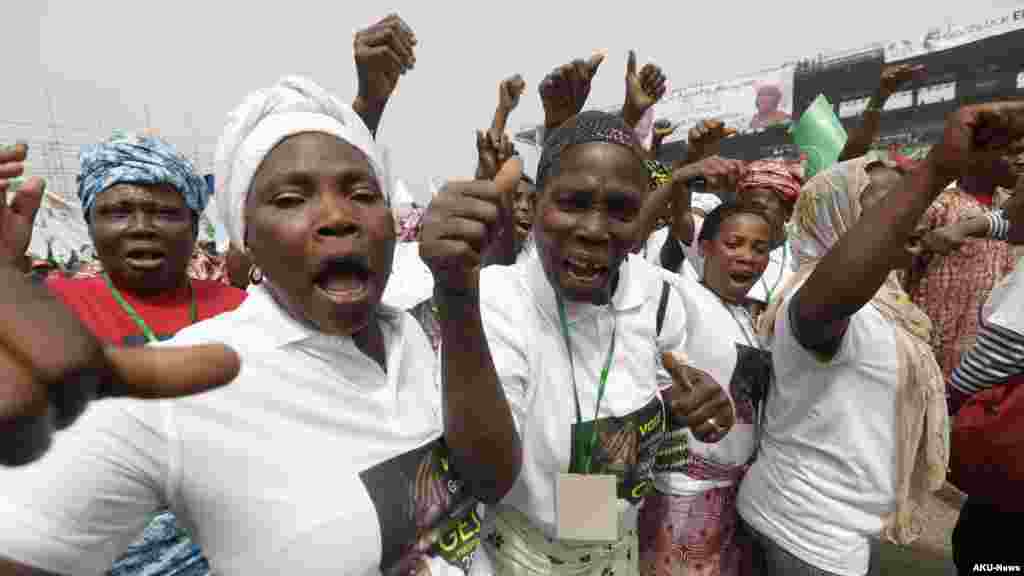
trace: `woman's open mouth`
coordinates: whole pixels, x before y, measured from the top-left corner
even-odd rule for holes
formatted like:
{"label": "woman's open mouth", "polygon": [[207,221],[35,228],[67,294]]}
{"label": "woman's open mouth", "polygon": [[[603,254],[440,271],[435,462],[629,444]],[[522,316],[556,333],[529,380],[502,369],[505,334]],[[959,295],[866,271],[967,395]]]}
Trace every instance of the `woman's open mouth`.
{"label": "woman's open mouth", "polygon": [[731,280],[735,283],[740,285],[753,283],[757,279],[758,275],[753,272],[734,272],[729,275]]}
{"label": "woman's open mouth", "polygon": [[160,268],[164,264],[166,257],[164,252],[155,248],[147,248],[143,249],[133,249],[124,253],[124,261],[130,268],[140,270],[152,270]]}
{"label": "woman's open mouth", "polygon": [[356,258],[344,258],[327,261],[315,278],[314,283],[317,290],[328,299],[336,303],[345,304],[365,300],[370,291],[371,273],[368,267]]}
{"label": "woman's open mouth", "polygon": [[567,276],[575,283],[589,285],[603,285],[604,280],[608,277],[609,270],[608,266],[587,259],[571,256],[564,261],[564,266]]}

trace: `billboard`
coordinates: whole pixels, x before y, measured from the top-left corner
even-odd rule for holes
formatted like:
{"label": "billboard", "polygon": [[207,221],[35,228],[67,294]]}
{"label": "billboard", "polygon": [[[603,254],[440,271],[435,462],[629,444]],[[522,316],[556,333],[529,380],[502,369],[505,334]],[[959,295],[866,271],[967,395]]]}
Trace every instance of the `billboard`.
{"label": "billboard", "polygon": [[885,62],[896,62],[965,45],[1016,30],[1024,28],[1024,8],[1019,8],[1010,12],[988,19],[981,23],[966,25],[949,26],[945,28],[932,28],[921,39],[890,42],[884,45]]}
{"label": "billboard", "polygon": [[668,120],[675,124],[681,124],[680,129],[667,139],[666,143],[685,139],[689,128],[706,119],[716,118],[743,133],[754,132],[788,122],[793,114],[793,99],[794,65],[784,66],[746,75],[726,81],[699,84],[673,90],[656,105],[655,118]]}

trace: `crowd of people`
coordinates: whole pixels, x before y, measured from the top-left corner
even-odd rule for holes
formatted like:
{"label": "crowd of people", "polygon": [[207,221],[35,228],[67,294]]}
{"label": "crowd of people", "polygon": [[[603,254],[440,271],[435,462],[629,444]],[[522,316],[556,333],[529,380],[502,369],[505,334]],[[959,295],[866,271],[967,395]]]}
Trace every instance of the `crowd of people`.
{"label": "crowd of people", "polygon": [[[5,191],[24,172],[25,144],[0,150],[0,281],[0,574],[204,575],[213,574],[789,575],[878,575],[880,542],[910,543],[921,533],[916,510],[951,474],[969,493],[953,542],[957,566],[966,575],[978,563],[1021,562],[1011,526],[1024,512],[1012,491],[1021,481],[1019,435],[975,468],[957,465],[960,446],[983,451],[993,439],[959,434],[962,413],[978,418],[979,398],[1011,410],[1024,368],[1024,277],[1013,246],[1024,239],[1024,142],[1024,100],[975,104],[950,115],[942,139],[919,161],[871,150],[886,99],[921,68],[889,66],[838,163],[806,180],[798,166],[770,159],[747,162],[718,156],[719,144],[736,129],[710,118],[689,130],[686,158],[667,165],[658,160],[661,142],[678,127],[648,118],[667,87],[664,71],[629,54],[620,114],[583,110],[604,54],[558,66],[537,85],[545,114],[543,148],[535,172],[528,175],[504,127],[528,86],[518,73],[499,82],[497,113],[478,135],[476,179],[448,182],[425,208],[394,218],[392,173],[375,135],[395,86],[415,66],[416,35],[394,14],[354,36],[357,95],[349,105],[308,78],[290,76],[248,95],[229,113],[216,149],[214,192],[183,155],[152,134],[119,134],[82,150],[78,191],[97,257],[96,264],[67,274],[25,255],[46,182],[28,177],[12,195]],[[197,242],[199,216],[213,199],[231,240],[223,256]],[[773,123],[773,94],[763,93],[757,105]]]}

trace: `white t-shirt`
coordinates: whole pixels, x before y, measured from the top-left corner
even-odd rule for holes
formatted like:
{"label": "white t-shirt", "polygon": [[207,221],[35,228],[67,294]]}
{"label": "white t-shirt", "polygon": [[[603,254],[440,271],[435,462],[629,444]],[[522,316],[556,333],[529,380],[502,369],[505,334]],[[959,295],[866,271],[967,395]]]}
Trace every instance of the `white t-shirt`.
{"label": "white t-shirt", "polygon": [[[776,293],[797,270],[796,258],[787,241],[770,253],[768,265],[761,277],[751,288],[748,292],[747,297],[756,301],[767,304]],[[694,242],[688,246],[681,243],[685,253],[687,262],[691,264],[698,279],[703,278],[703,269],[704,259],[696,239],[699,235],[703,224],[703,219],[695,218]]]}
{"label": "white t-shirt", "polygon": [[[665,417],[659,389],[671,384],[671,378],[661,364],[660,353],[682,348],[685,326],[680,296],[670,289],[661,336],[656,336],[656,316],[665,281],[663,273],[638,257],[630,256],[621,266],[618,287],[608,307],[568,302],[566,307],[580,405],[584,422],[594,421],[599,376],[606,359],[612,334],[613,322],[617,322],[614,354],[598,416],[599,438],[594,456],[593,473],[613,473],[619,476],[620,509],[625,517],[642,499],[642,493],[651,486],[654,454],[664,435]],[[518,509],[550,537],[555,537],[555,487],[557,474],[569,471],[572,435],[576,417],[572,378],[554,292],[537,257],[532,257],[509,267],[493,266],[482,270],[480,291],[483,321],[494,363],[510,404],[523,444],[523,466],[518,480],[502,504]],[[633,434],[621,453],[609,454],[603,450],[620,434]]]}
{"label": "white t-shirt", "polygon": [[807,563],[840,575],[860,576],[868,572],[871,538],[880,535],[884,518],[895,506],[895,412],[899,361],[894,328],[870,302],[851,317],[837,355],[827,363],[797,343],[789,319],[790,297],[780,308],[775,324],[772,353],[775,376],[765,407],[764,428],[757,458],[742,483],[737,505],[741,516],[753,527]]}
{"label": "white t-shirt", "polygon": [[419,242],[398,242],[395,247],[392,265],[392,271],[381,301],[388,306],[401,310],[409,310],[422,302],[431,298],[433,294],[434,284],[432,273],[423,260],[419,257]]}
{"label": "white t-shirt", "polygon": [[[662,267],[661,258],[661,251],[666,241],[670,241],[670,231],[669,227],[664,227],[652,233],[649,237],[643,248],[642,254],[646,261],[657,267]],[[680,266],[675,270],[668,270],[670,272],[689,277],[695,280],[698,278],[695,270],[688,258],[684,258]],[[676,241],[683,248],[685,253],[685,245],[671,238],[672,241]]]}
{"label": "white t-shirt", "polygon": [[[478,540],[480,523],[471,505],[465,506],[463,485],[451,477],[441,438],[442,422],[434,356],[421,329],[408,314],[385,308],[379,314],[387,349],[387,372],[357,349],[351,339],[318,333],[287,316],[262,286],[253,286],[240,308],[183,330],[167,345],[225,342],[240,354],[243,366],[237,380],[224,388],[184,399],[159,402],[110,400],[94,403],[75,425],[57,436],[51,451],[36,464],[16,469],[0,469],[0,556],[61,574],[99,574],[107,571],[160,507],[169,506],[206,555],[217,574],[378,574],[399,562],[427,562],[433,575],[464,573],[434,551],[468,561]],[[453,508],[468,511],[435,541],[416,539],[445,520]],[[410,551],[414,543],[429,550],[425,555]]]}
{"label": "white t-shirt", "polygon": [[996,326],[1015,333],[1024,335],[1024,259],[1019,259],[1013,270],[994,286],[981,311],[981,316],[984,323]]}
{"label": "white t-shirt", "polygon": [[713,488],[734,485],[743,466],[749,463],[755,452],[757,444],[757,422],[761,403],[771,378],[771,357],[769,352],[761,349],[749,313],[742,307],[724,303],[715,293],[692,279],[677,276],[673,283],[683,300],[687,319],[696,319],[686,324],[685,350],[688,364],[707,373],[727,391],[736,411],[736,422],[728,434],[717,443],[705,444],[696,439],[688,428],[670,430],[668,439],[660,450],[656,469],[656,487],[665,494],[691,495]]}

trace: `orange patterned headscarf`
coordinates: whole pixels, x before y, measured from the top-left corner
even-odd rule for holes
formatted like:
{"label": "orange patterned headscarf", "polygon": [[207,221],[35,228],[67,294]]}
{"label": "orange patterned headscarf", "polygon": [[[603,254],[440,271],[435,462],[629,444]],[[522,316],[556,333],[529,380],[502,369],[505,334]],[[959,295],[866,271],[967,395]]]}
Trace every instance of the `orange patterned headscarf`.
{"label": "orange patterned headscarf", "polygon": [[794,204],[800,195],[801,185],[801,179],[785,162],[762,160],[753,162],[748,165],[746,176],[737,184],[737,190],[740,195],[747,191],[757,189],[767,189],[776,193],[782,201],[788,204]]}

